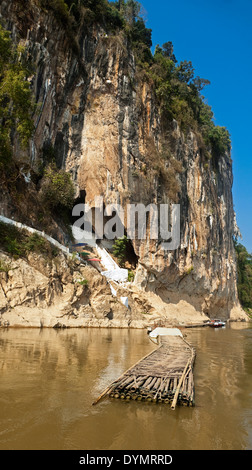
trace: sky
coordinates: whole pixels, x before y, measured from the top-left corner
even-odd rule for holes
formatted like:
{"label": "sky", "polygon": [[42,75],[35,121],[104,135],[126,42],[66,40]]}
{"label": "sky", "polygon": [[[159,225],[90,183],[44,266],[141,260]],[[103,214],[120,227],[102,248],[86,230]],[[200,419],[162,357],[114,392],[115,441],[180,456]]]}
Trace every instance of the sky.
{"label": "sky", "polygon": [[175,55],[178,61],[184,60],[191,61],[195,70],[195,75],[209,80],[211,84],[204,89],[203,93],[214,113],[215,119],[215,124],[226,127],[230,131],[232,142],[232,153],[234,180],[233,192],[234,204],[238,225],[242,235],[241,243],[246,247],[248,251],[252,253],[252,157],[251,153],[252,139],[252,25],[252,0],[178,0],[140,0],[145,12],[146,26],[152,30],[153,51],[157,43],[161,45],[168,41],[172,41]]}

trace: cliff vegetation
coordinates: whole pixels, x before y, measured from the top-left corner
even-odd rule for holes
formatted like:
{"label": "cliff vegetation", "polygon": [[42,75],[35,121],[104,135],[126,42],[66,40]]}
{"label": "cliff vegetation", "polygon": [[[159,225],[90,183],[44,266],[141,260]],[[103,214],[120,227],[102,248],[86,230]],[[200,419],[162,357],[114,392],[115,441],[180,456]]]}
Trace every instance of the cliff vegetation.
{"label": "cliff vegetation", "polygon": [[240,243],[235,243],[237,257],[238,275],[238,291],[239,297],[241,304],[246,311],[252,316],[252,255],[248,253],[247,249]]}

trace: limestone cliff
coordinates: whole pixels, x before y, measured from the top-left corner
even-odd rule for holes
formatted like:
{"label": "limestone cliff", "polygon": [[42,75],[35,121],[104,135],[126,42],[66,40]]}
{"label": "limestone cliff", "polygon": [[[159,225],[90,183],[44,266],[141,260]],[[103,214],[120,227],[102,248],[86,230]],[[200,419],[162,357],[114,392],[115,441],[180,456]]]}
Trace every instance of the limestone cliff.
{"label": "limestone cliff", "polygon": [[81,265],[77,260],[69,261],[63,254],[59,254],[54,260],[49,260],[38,254],[30,254],[27,259],[13,260],[0,251],[0,258],[7,268],[4,272],[0,272],[0,327],[15,326],[30,327],[52,327],[56,328],[73,327],[130,327],[137,327],[139,319],[142,328],[140,309],[137,311],[131,301],[132,309],[128,309],[121,304],[119,300],[111,295],[111,291],[106,279],[97,272],[95,268]]}
{"label": "limestone cliff", "polygon": [[[74,43],[61,23],[50,13],[29,2],[29,8],[23,10],[22,2],[1,1],[1,15],[16,42],[20,42],[26,47],[31,60],[35,66],[34,75],[30,79],[39,108],[35,121],[35,133],[30,145],[29,163],[34,172],[39,167],[46,148],[53,146],[57,165],[70,173],[75,185],[76,201],[85,195],[85,202],[92,207],[96,196],[103,196],[105,205],[118,202],[124,207],[129,203],[157,204],[175,201],[181,206],[181,245],[176,251],[163,252],[159,242],[148,240],[133,241],[133,247],[138,261],[133,289],[139,289],[140,294],[151,293],[164,317],[176,319],[176,308],[192,310],[204,315],[226,319],[245,319],[246,315],[241,309],[238,301],[236,281],[236,263],[233,243],[236,227],[232,196],[232,161],[228,152],[222,154],[216,163],[213,158],[206,163],[203,154],[201,136],[195,132],[183,132],[176,121],[163,122],[152,84],[137,67],[133,51],[123,33],[109,34],[99,25],[86,26],[84,17],[76,33]],[[11,214],[7,195],[1,195],[1,209],[7,217]],[[169,154],[169,163],[165,165],[162,156],[164,146]],[[33,190],[33,182],[27,182],[28,192]],[[22,154],[16,148],[16,159]]]}

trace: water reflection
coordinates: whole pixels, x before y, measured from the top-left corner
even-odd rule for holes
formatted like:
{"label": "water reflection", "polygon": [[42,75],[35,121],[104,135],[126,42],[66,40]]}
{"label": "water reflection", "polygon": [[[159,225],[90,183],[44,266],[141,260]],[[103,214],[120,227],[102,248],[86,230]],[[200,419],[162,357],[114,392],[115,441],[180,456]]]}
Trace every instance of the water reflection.
{"label": "water reflection", "polygon": [[252,409],[252,328],[239,329],[235,326],[222,330],[202,329],[186,330],[187,340],[196,347],[197,353],[195,368],[196,408],[178,408],[173,413],[168,406],[110,400],[105,400],[92,408],[92,403],[107,385],[155,347],[149,340],[145,331],[119,330],[33,330],[21,329],[0,331],[0,449],[120,449],[124,450],[193,449],[251,449]]}

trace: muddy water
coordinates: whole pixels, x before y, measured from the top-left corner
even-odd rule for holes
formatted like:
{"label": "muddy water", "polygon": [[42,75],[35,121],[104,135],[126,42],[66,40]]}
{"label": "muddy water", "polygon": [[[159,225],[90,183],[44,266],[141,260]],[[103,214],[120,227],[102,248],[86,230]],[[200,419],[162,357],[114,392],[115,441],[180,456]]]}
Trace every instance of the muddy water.
{"label": "muddy water", "polygon": [[169,406],[145,403],[127,402],[106,399],[93,408],[92,403],[108,384],[155,347],[148,338],[145,331],[107,330],[66,330],[62,331],[29,329],[0,330],[0,449],[17,449],[142,450],[252,449],[252,329],[241,324],[221,330],[213,330],[209,328],[186,330],[187,340],[198,350],[194,372],[196,391],[196,408],[181,408],[171,411]]}

